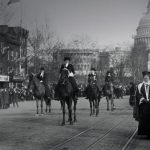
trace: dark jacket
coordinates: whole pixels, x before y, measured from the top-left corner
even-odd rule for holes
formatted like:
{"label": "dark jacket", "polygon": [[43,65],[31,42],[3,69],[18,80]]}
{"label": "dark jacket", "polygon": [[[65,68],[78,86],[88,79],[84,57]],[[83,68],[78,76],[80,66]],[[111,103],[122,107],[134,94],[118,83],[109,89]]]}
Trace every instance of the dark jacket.
{"label": "dark jacket", "polygon": [[65,66],[65,64],[62,64],[60,70],[60,74],[64,68],[66,68],[68,69],[71,74],[71,71],[74,75],[75,73],[74,68],[72,64],[69,64],[68,67]]}
{"label": "dark jacket", "polygon": [[105,78],[105,82],[113,82],[113,80],[112,76],[106,76]]}
{"label": "dark jacket", "polygon": [[[146,95],[144,83],[140,83],[137,88],[136,93],[136,105],[139,106],[139,103],[142,98],[146,100]],[[150,90],[149,93],[149,97],[148,97],[150,100]]]}
{"label": "dark jacket", "polygon": [[97,75],[96,74],[94,75],[90,73],[88,76],[88,83],[92,77],[93,79],[93,81],[96,82],[97,80]]}
{"label": "dark jacket", "polygon": [[37,78],[38,78],[41,82],[42,80],[44,85],[48,85],[48,77],[47,73],[44,72],[44,76],[42,78],[41,73],[39,73],[37,74]]}

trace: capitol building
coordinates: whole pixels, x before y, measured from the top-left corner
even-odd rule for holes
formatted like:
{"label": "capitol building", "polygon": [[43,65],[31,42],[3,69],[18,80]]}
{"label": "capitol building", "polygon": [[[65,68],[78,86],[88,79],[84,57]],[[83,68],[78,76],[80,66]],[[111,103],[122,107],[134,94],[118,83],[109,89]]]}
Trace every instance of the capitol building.
{"label": "capitol building", "polygon": [[147,6],[147,10],[145,14],[141,19],[138,26],[136,31],[137,31],[134,41],[134,45],[135,47],[139,47],[144,44],[146,46],[147,54],[148,54],[147,57],[148,62],[147,63],[147,69],[150,70],[150,0],[149,1]]}

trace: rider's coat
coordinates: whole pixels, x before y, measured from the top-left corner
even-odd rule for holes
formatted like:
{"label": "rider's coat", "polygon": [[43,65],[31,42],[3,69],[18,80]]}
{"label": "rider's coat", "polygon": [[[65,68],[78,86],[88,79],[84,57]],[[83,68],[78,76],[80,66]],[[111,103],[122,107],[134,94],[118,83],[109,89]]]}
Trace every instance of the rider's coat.
{"label": "rider's coat", "polygon": [[75,74],[74,68],[72,64],[67,64],[69,65],[62,64],[60,70],[60,74],[64,68],[66,68],[70,71],[68,72]]}

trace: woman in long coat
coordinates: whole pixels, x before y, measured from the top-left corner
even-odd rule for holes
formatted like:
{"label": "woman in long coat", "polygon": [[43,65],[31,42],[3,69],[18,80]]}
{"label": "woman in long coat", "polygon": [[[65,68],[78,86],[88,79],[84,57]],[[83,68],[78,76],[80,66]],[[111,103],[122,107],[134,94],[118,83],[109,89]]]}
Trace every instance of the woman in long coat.
{"label": "woman in long coat", "polygon": [[139,123],[138,128],[138,135],[145,135],[149,137],[150,137],[150,73],[146,71],[144,71],[143,74],[143,82],[138,85],[136,93],[136,107],[138,108],[138,112],[139,120],[138,118]]}

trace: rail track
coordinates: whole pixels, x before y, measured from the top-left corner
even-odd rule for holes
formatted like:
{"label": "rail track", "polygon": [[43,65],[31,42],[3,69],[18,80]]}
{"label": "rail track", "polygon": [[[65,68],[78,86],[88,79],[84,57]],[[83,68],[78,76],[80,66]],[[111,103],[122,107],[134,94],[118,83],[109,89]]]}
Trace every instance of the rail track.
{"label": "rail track", "polygon": [[[100,122],[102,123],[101,121],[96,122],[94,125],[93,125],[87,129],[71,137],[65,141],[49,149],[50,150],[60,150],[64,149],[62,147],[66,144],[81,136],[90,131],[96,127]],[[94,140],[96,141],[86,147],[85,150],[90,150],[90,149],[92,150],[95,145],[100,142],[104,139],[106,139],[104,138],[112,132],[110,131],[112,131],[116,128],[123,122],[124,122],[125,119],[122,119],[119,121],[112,127],[108,130],[107,131],[104,135],[98,137],[97,140]],[[130,143],[134,137],[137,131],[137,128],[136,130],[125,144],[121,150],[126,150]],[[104,122],[105,121],[108,119],[104,120],[103,121]]]}

